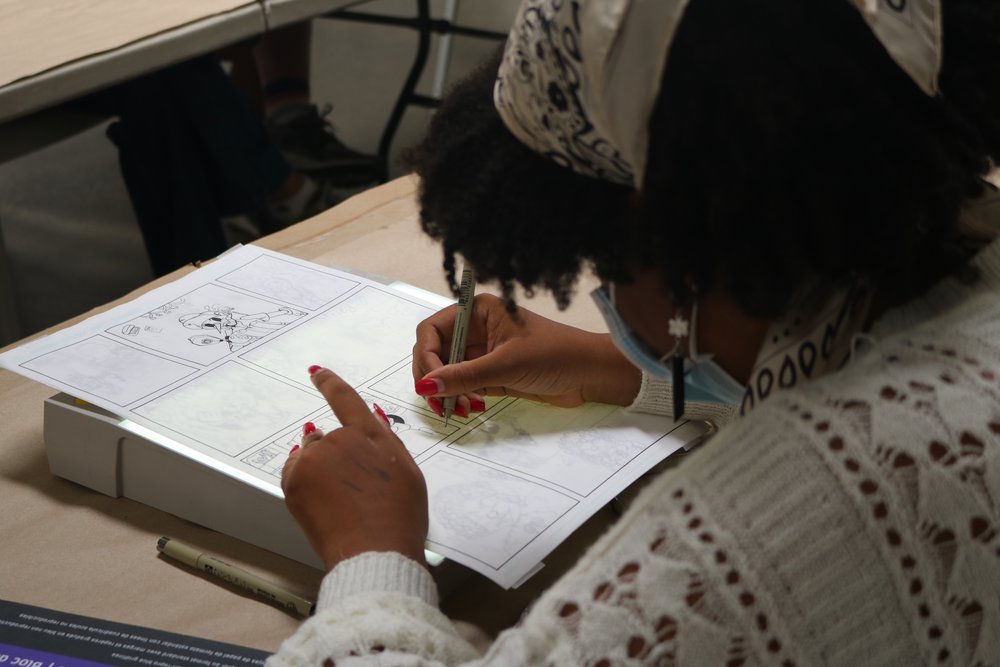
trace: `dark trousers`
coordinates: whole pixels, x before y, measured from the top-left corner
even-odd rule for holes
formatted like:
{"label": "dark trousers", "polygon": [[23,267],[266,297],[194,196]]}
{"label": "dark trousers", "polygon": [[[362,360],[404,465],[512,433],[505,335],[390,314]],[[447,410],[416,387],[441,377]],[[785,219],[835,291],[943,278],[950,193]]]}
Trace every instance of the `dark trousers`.
{"label": "dark trousers", "polygon": [[255,116],[217,60],[211,57],[200,57],[113,87],[92,96],[85,103],[118,118],[108,129],[108,136],[118,148],[121,170],[155,274],[161,275],[193,261],[212,258],[227,248],[220,218],[258,211],[269,194],[278,190],[292,172],[290,166],[277,149],[273,147],[259,118]]}

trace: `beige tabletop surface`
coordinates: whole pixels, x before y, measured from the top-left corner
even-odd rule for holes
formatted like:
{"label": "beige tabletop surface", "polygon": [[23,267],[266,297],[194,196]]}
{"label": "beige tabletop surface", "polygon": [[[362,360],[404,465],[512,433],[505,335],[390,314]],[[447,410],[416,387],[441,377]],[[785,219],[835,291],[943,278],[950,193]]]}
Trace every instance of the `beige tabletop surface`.
{"label": "beige tabletop surface", "polygon": [[312,18],[350,4],[350,0],[283,0],[272,15],[270,3],[265,0],[167,0],[160,2],[137,0],[0,0],[0,121],[8,121],[41,110],[107,86],[209,52],[291,22]]}
{"label": "beige tabletop surface", "polygon": [[104,52],[192,22],[231,11],[239,7],[257,5],[256,0],[171,0],[164,2],[137,2],[133,0],[62,0],[58,3],[33,0],[0,0],[0,40],[3,56],[0,60],[0,86],[34,75],[93,54]]}
{"label": "beige tabletop surface", "polygon": [[[269,650],[294,631],[300,620],[288,613],[158,556],[155,546],[160,535],[175,537],[309,597],[315,596],[322,572],[124,498],[111,498],[51,475],[46,462],[42,415],[43,401],[55,392],[50,388],[0,369],[0,495],[4,509],[0,514],[0,598],[23,603]],[[405,281],[445,295],[440,249],[420,232],[413,197],[414,181],[404,177],[357,196],[316,217],[261,240],[260,245],[322,264],[346,267]],[[520,591],[509,595],[475,574],[462,585],[449,605],[457,616],[475,618],[485,595],[508,596],[522,607],[552,576],[539,576]],[[600,327],[596,312],[583,296],[561,318],[597,331]],[[550,315],[557,313],[551,299],[543,296],[527,306]],[[187,267],[142,288],[137,293],[174,279],[192,269]],[[517,618],[514,611],[493,623],[499,627]]]}

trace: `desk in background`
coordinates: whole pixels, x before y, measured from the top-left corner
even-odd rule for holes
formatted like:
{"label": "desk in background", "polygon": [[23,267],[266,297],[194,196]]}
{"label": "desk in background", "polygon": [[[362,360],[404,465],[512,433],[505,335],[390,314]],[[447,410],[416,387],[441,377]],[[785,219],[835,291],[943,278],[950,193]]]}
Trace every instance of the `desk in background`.
{"label": "desk in background", "polygon": [[272,19],[270,2],[266,0],[185,0],[159,3],[128,0],[98,0],[59,2],[32,0],[0,0],[0,123],[51,107],[90,92],[153,70],[197,56],[291,22],[325,14],[351,3],[347,0],[281,0]]}
{"label": "desk in background", "polygon": [[[11,160],[77,134],[107,120],[97,111],[85,110],[72,102],[90,93],[288,24],[291,20],[304,20],[350,5],[350,0],[281,0],[275,5],[266,0],[173,0],[158,3],[129,0],[73,0],[58,2],[51,0],[0,0],[0,162]],[[0,230],[0,345],[23,335],[14,298],[14,281]]]}

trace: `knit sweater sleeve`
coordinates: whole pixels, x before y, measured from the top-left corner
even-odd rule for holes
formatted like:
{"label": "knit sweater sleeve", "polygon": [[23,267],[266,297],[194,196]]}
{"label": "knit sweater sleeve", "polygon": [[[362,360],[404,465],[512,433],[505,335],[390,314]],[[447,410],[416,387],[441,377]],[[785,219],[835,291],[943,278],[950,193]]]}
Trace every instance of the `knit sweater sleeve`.
{"label": "knit sweater sleeve", "polygon": [[691,664],[722,664],[737,656],[745,666],[758,663],[742,643],[748,620],[733,612],[716,589],[706,565],[713,561],[697,531],[684,530],[686,498],[661,497],[666,488],[660,480],[659,491],[645,492],[641,510],[630,512],[556,586],[547,592],[518,626],[503,633],[484,655],[478,655],[437,607],[436,592],[428,571],[413,561],[396,554],[367,553],[339,564],[323,581],[315,614],[268,661],[269,667],[330,664],[340,666],[401,665],[405,666],[597,664],[606,657],[610,664],[636,665],[683,657]]}
{"label": "knit sweater sleeve", "polygon": [[[905,395],[895,383],[883,386],[862,383],[849,400],[821,394],[782,396],[728,427],[678,467],[654,480],[617,524],[562,579],[547,591],[518,626],[501,634],[484,655],[478,656],[437,608],[431,578],[418,564],[396,555],[366,554],[339,565],[324,580],[318,613],[282,646],[269,665],[434,665],[632,665],[993,664],[1000,656],[1000,611],[988,596],[1000,586],[1000,515],[987,490],[1000,473],[1000,425],[995,395],[952,394],[957,372],[942,384],[939,400],[966,402],[963,413],[979,415],[985,426],[948,440],[952,427],[916,404],[925,385]],[[886,441],[882,430],[907,418],[904,440]],[[1000,359],[979,371],[1000,378]]]}
{"label": "knit sweater sleeve", "polygon": [[[849,615],[875,576],[854,576],[867,562],[854,555],[854,542],[833,557],[829,551],[845,540],[828,526],[846,522],[842,511],[810,511],[810,495],[829,496],[837,491],[822,477],[788,490],[790,468],[778,465],[787,449],[748,419],[733,425],[685,461],[684,465],[659,477],[643,492],[623,518],[554,586],[546,592],[518,626],[501,634],[485,654],[479,657],[437,608],[433,585],[425,569],[400,555],[367,553],[338,565],[323,581],[317,612],[270,660],[270,666],[332,664],[337,666],[544,665],[624,665],[661,664],[692,665],[822,664],[802,636],[802,627],[788,620],[806,618],[819,623],[814,607],[821,609],[830,590],[846,589],[847,602],[835,604],[831,616]],[[773,454],[759,459],[743,448],[744,438],[760,438],[761,445],[775,448]],[[743,477],[719,463],[725,449]],[[809,469],[801,481],[817,471]],[[800,597],[787,594],[792,587]]]}
{"label": "knit sweater sleeve", "polygon": [[471,665],[633,665],[992,664],[1000,660],[1000,611],[991,595],[1000,588],[1000,511],[990,495],[1000,477],[1000,349],[979,346],[976,354],[950,348],[929,353],[921,339],[907,339],[874,354],[845,377],[772,399],[653,481],[619,522],[562,579],[547,591],[518,626],[503,633],[480,657],[437,608],[433,583],[425,569],[397,554],[365,554],[340,564],[324,579],[318,612],[271,659],[269,665],[406,666]]}
{"label": "knit sweater sleeve", "polygon": [[[806,664],[767,587],[775,582],[763,580],[752,565],[754,536],[744,542],[727,528],[733,491],[727,491],[724,505],[713,502],[720,480],[689,479],[679,471],[669,471],[650,484],[625,515],[566,575],[540,598],[519,625],[501,634],[484,655],[478,656],[437,608],[434,587],[427,570],[396,554],[365,554],[338,565],[323,581],[317,612],[270,660],[270,666],[327,664],[360,666],[517,665],[764,664],[773,658],[784,658],[791,664]],[[761,434],[738,423],[703,448],[703,456],[685,461],[682,471],[698,469],[722,450],[738,448],[734,443]],[[747,493],[759,510],[758,494],[772,497],[786,480],[781,479]],[[781,531],[770,510],[760,516],[779,536],[795,541],[794,527]],[[784,557],[798,563],[799,545],[791,545]],[[852,563],[844,563],[832,578],[851,570]]]}
{"label": "knit sweater sleeve", "polygon": [[322,582],[314,616],[305,622],[267,663],[270,667],[319,665],[328,659],[335,664],[382,665],[455,665],[478,658],[478,654],[458,633],[454,625],[438,610],[436,586],[428,571],[421,565],[401,554],[369,552],[344,561],[331,570]]}
{"label": "knit sweater sleeve", "polygon": [[[673,393],[672,384],[668,381],[658,380],[643,372],[639,392],[627,409],[631,411],[665,416],[672,415],[673,407]],[[736,406],[718,403],[709,403],[688,401],[685,405],[685,411],[683,418],[693,420],[704,420],[709,421],[719,427],[732,421],[736,418],[738,410]]]}
{"label": "knit sweater sleeve", "polygon": [[845,369],[770,398],[650,483],[617,524],[585,554],[578,564],[539,599],[519,625],[502,634],[479,656],[438,609],[432,579],[424,568],[396,554],[364,554],[339,565],[324,579],[317,614],[284,643],[269,665],[373,666],[506,665],[823,665],[1000,664],[1000,505],[995,498],[1000,482],[1000,254],[998,243],[980,264],[983,274],[974,292],[953,282],[933,291],[920,303],[886,318],[872,332],[877,342],[862,352]]}

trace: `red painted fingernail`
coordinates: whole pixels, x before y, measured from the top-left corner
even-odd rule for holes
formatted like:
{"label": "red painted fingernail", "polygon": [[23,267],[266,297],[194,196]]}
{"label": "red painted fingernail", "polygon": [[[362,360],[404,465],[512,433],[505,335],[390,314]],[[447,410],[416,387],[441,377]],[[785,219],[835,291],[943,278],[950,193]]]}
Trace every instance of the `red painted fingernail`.
{"label": "red painted fingernail", "polygon": [[290,449],[289,454],[291,454],[295,452],[300,449],[300,445],[296,444]]}
{"label": "red painted fingernail", "polygon": [[434,394],[439,393],[444,389],[443,384],[440,380],[429,378],[419,380],[415,384],[415,390],[418,395],[423,396],[430,396]]}
{"label": "red painted fingernail", "polygon": [[470,401],[471,412],[481,412],[485,411],[486,407],[485,400],[476,398],[471,398]]}
{"label": "red painted fingernail", "polygon": [[456,402],[455,408],[454,409],[454,413],[461,417],[466,418],[469,416],[469,409],[465,405]]}
{"label": "red painted fingernail", "polygon": [[303,436],[307,436],[315,432],[318,428],[311,422],[306,422],[303,428]]}
{"label": "red painted fingernail", "polygon": [[439,416],[443,416],[443,406],[441,400],[437,398],[433,397],[427,398],[427,402],[430,408]]}
{"label": "red painted fingernail", "polygon": [[373,410],[376,415],[384,422],[386,426],[392,426],[386,414],[381,407],[377,404],[373,404]]}
{"label": "red painted fingernail", "polygon": [[321,370],[322,370],[322,366],[318,365],[313,365],[308,368],[309,375],[312,376],[314,375]]}

